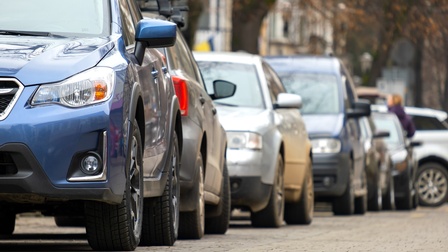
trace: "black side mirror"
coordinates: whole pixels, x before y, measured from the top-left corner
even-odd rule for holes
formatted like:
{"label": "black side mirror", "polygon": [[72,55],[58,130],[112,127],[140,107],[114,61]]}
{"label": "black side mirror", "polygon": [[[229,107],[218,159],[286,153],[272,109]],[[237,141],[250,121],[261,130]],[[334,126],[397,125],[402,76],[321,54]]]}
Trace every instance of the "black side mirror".
{"label": "black side mirror", "polygon": [[236,85],[230,82],[223,80],[215,80],[214,82],[213,80],[213,84],[214,94],[210,96],[213,100],[231,97],[232,96],[235,94],[236,90]]}
{"label": "black side mirror", "polygon": [[366,101],[358,101],[353,104],[353,108],[349,109],[347,115],[350,118],[357,118],[365,116],[370,116],[371,112],[370,103]]}

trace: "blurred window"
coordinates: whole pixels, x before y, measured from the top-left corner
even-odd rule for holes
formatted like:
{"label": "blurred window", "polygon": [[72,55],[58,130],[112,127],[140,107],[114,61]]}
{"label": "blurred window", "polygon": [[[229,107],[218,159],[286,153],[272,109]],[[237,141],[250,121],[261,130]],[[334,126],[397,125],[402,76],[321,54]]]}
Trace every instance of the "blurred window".
{"label": "blurred window", "polygon": [[335,114],[340,113],[339,96],[339,91],[337,79],[335,75],[306,73],[286,72],[280,72],[279,75],[286,89],[290,93],[297,94],[302,97],[303,105],[301,112],[303,114]]}
{"label": "blurred window", "polygon": [[122,23],[124,39],[125,41],[125,45],[127,46],[135,44],[135,30],[134,25],[128,4],[126,0],[121,0],[120,3],[120,10]]}
{"label": "blurred window", "polygon": [[403,132],[400,126],[396,121],[398,122],[398,119],[394,121],[392,117],[382,116],[375,116],[374,118],[374,122],[376,127],[378,131],[385,131],[390,133],[389,137],[385,138],[383,138],[386,143],[388,147],[393,149],[397,146],[403,144],[404,142],[403,136]]}
{"label": "blurred window", "polygon": [[417,131],[418,130],[447,130],[446,126],[436,118],[432,117],[418,116],[412,116],[412,119],[415,125]]}
{"label": "blurred window", "polygon": [[53,0],[41,0],[37,1],[21,0],[15,0],[13,1],[1,1],[0,6],[0,16],[1,30],[29,31],[38,32],[47,32],[58,35],[73,37],[91,37],[106,36],[110,34],[110,25],[111,27],[109,0],[79,0],[75,1]]}
{"label": "blurred window", "polygon": [[277,100],[278,94],[286,92],[280,80],[274,71],[265,63],[263,63],[262,66],[264,72],[266,77],[266,81],[270,92],[271,98],[273,104],[277,102]]}
{"label": "blurred window", "polygon": [[233,97],[216,100],[215,103],[233,106],[264,108],[264,103],[260,87],[260,83],[255,66],[250,64],[246,64],[222,62],[198,61],[199,67],[202,73],[207,90],[213,90],[213,81],[218,80],[223,80],[228,81],[236,85],[236,91]]}

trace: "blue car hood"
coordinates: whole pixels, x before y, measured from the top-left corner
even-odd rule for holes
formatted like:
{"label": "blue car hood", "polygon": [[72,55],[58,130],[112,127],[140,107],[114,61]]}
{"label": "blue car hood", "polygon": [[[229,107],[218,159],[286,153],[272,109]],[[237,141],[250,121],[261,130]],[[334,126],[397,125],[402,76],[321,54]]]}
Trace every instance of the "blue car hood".
{"label": "blue car hood", "polygon": [[85,70],[94,67],[113,47],[113,42],[108,38],[62,38],[40,37],[12,36],[0,36],[0,77],[15,77],[26,86],[44,83],[48,83],[60,81]]}
{"label": "blue car hood", "polygon": [[344,117],[343,114],[333,114],[329,115],[325,114],[316,114],[314,115],[304,115],[302,116],[304,120],[306,127],[310,137],[321,136],[328,136],[335,137],[339,135],[341,131],[343,124]]}

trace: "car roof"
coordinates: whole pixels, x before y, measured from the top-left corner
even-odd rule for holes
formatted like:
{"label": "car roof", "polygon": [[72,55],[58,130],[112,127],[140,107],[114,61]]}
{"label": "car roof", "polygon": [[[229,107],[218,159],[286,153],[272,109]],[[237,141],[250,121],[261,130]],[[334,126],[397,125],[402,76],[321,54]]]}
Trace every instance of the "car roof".
{"label": "car roof", "polygon": [[193,52],[194,58],[198,61],[203,61],[226,62],[237,63],[248,64],[259,64],[262,60],[261,56],[252,54],[245,52]]}
{"label": "car roof", "polygon": [[428,108],[409,107],[405,107],[405,110],[407,114],[411,115],[415,115],[431,117],[435,117],[440,121],[444,121],[448,116],[446,112],[439,110]]}
{"label": "car roof", "polygon": [[314,73],[319,73],[339,75],[340,73],[341,63],[338,58],[330,56],[304,55],[294,55],[290,56],[269,56],[265,57],[266,61],[277,70],[281,69],[282,72],[291,72]]}

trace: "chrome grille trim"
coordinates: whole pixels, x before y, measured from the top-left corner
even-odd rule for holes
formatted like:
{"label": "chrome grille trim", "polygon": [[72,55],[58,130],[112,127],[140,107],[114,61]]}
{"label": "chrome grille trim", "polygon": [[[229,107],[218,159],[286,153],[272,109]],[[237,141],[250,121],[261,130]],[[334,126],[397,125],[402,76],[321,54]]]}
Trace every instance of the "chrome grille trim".
{"label": "chrome grille trim", "polygon": [[[17,79],[11,78],[0,78],[0,98],[3,96],[13,96],[6,107],[0,114],[0,120],[4,120],[9,114],[13,108],[21,94],[24,88],[24,87]],[[17,87],[1,87],[3,82],[15,83]]]}

